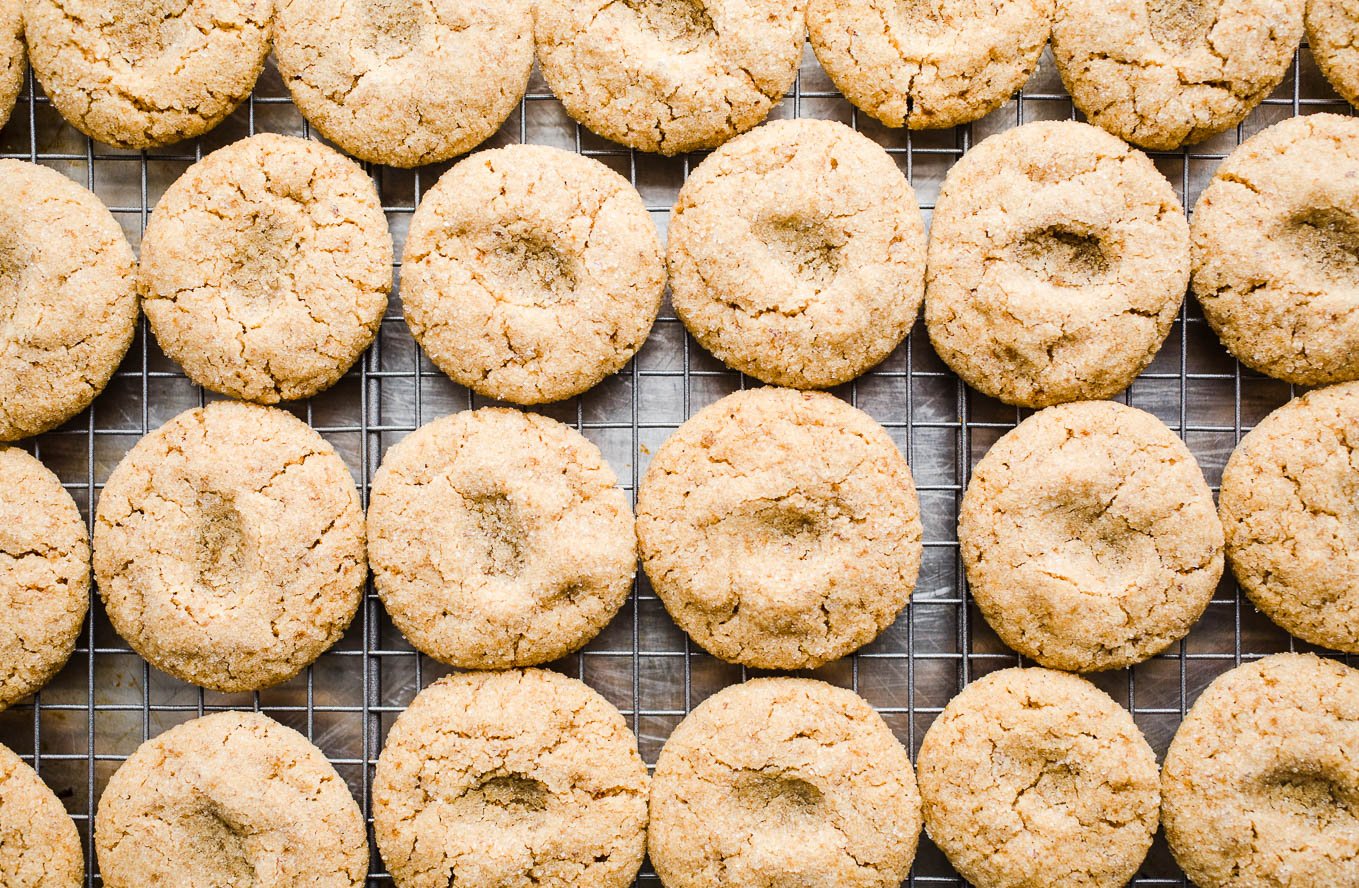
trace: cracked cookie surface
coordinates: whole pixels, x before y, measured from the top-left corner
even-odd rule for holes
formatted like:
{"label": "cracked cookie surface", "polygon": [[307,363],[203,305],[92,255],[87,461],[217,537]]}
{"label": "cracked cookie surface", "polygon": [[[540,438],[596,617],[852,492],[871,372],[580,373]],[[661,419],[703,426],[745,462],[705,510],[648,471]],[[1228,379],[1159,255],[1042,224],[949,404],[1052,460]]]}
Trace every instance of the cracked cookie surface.
{"label": "cracked cookie surface", "polygon": [[714,147],[762,122],[794,82],[805,42],[805,0],[538,0],[535,11],[535,42],[544,77],[569,114],[597,134],[633,148],[670,155]]}
{"label": "cracked cookie surface", "polygon": [[525,94],[533,61],[532,8],[528,0],[279,0],[275,16],[274,50],[281,74],[301,114],[345,151],[367,161],[410,168],[441,161],[467,152],[494,135]]}
{"label": "cracked cookie surface", "polygon": [[926,237],[915,194],[891,157],[870,140],[837,122],[814,120],[770,122],[724,145],[699,165],[682,188],[669,225],[668,260],[673,308],[696,339],[725,363],[766,383],[804,388],[825,388],[850,380],[885,359],[910,331],[923,298]]}
{"label": "cracked cookie surface", "polygon": [[1145,660],[1186,635],[1210,602],[1223,570],[1223,534],[1211,492],[1194,457],[1179,437],[1152,415],[1111,401],[1073,403],[1040,411],[998,441],[976,467],[962,502],[958,534],[970,589],[985,618],[1006,644],[1047,667],[1081,672],[1119,668]]}
{"label": "cracked cookie surface", "polygon": [[134,255],[118,223],[94,194],[52,169],[17,160],[0,160],[0,307],[0,441],[16,440],[52,429],[84,410],[104,388],[131,344],[138,316]]}
{"label": "cracked cookie surface", "polygon": [[353,478],[335,450],[311,428],[282,410],[235,402],[219,402],[181,414],[137,443],[110,476],[98,504],[94,534],[94,572],[108,615],[118,633],[154,666],[188,682],[227,692],[261,689],[293,677],[341,637],[358,607],[367,573],[363,516]]}
{"label": "cracked cookie surface", "polygon": [[1193,292],[1203,308],[1204,315],[1225,346],[1243,365],[1295,384],[1312,385],[1359,379],[1359,120],[1329,113],[1288,119],[1250,138],[1226,159],[1200,197],[1193,218]]}
{"label": "cracked cookie surface", "polygon": [[1051,32],[1054,0],[809,0],[807,16],[811,43],[821,64],[848,101],[889,126],[917,129],[946,128],[974,121],[997,109],[1014,95],[1031,76]]}
{"label": "cracked cookie surface", "polygon": [[367,875],[369,852],[363,815],[345,783],[320,750],[304,736],[261,713],[225,711],[187,721],[142,744],[112,776],[101,797],[94,826],[95,848],[104,884],[112,888],[141,888],[151,885],[209,888],[220,886],[314,886],[318,888],[361,888]]}
{"label": "cracked cookie surface", "polygon": [[754,888],[795,884],[804,888],[897,888],[909,874],[921,829],[920,800],[909,756],[880,716],[854,692],[809,679],[774,678],[755,680],[725,688],[694,709],[671,734],[659,756],[651,791],[650,859],[666,888]]}
{"label": "cracked cookie surface", "polygon": [[74,648],[89,605],[90,545],[84,521],[73,499],[63,488],[59,479],[36,459],[18,448],[0,446],[0,614],[0,709],[14,703],[43,687],[64,666]]}
{"label": "cracked cookie surface", "polygon": [[398,629],[418,649],[440,661],[464,668],[503,668],[552,661],[585,645],[612,619],[629,594],[636,568],[636,547],[632,513],[627,498],[597,447],[570,427],[545,417],[508,409],[490,408],[451,415],[423,426],[390,450],[373,480],[368,518],[369,551],[379,595]]}
{"label": "cracked cookie surface", "polygon": [[373,784],[374,831],[381,854],[398,888],[577,888],[624,888],[632,885],[642,863],[646,845],[648,776],[634,736],[615,707],[583,683],[552,672],[534,669],[449,675],[424,689],[394,723],[378,761]]}
{"label": "cracked cookie surface", "polygon": [[973,388],[1012,405],[1042,407],[1069,401],[1110,397],[1126,388],[1151,361],[1167,335],[1184,299],[1189,277],[1189,230],[1174,190],[1145,155],[1095,127],[1072,121],[1031,123],[985,139],[953,165],[944,182],[933,217],[928,258],[925,316],[930,338],[941,358]]}
{"label": "cracked cookie surface", "polygon": [[456,382],[490,398],[528,405],[561,400],[584,392],[623,367],[644,343],[658,312],[665,285],[664,256],[654,224],[631,182],[597,161],[552,147],[520,145],[479,153],[457,164],[427,193],[412,217],[401,274],[401,291],[407,324],[431,360]]}
{"label": "cracked cookie surface", "polygon": [[21,0],[0,0],[0,127],[4,126],[8,120],[23,86],[27,67],[27,56],[24,44],[21,8]]}
{"label": "cracked cookie surface", "polygon": [[198,384],[232,397],[264,404],[309,397],[332,386],[372,342],[385,309],[392,276],[393,246],[375,184],[355,163],[314,141],[263,133],[213,152],[182,175],[158,201],[144,234],[139,274],[144,309],[159,345]]}
{"label": "cracked cookie surface", "polygon": [[922,559],[922,534],[918,499],[907,462],[888,433],[869,416],[829,394],[764,388],[734,393],[700,411],[677,430],[656,453],[641,484],[637,501],[637,529],[643,564],[654,589],[677,624],[707,651],[725,660],[757,668],[780,669],[813,668],[863,647],[894,621],[911,596]]}
{"label": "cracked cookie surface", "polygon": [[1305,23],[1307,43],[1315,62],[1335,90],[1353,105],[1359,105],[1359,0],[1306,0]]}
{"label": "cracked cookie surface", "polygon": [[113,5],[102,0],[22,0],[30,62],[46,93],[63,117],[80,131],[101,142],[132,150],[160,146],[201,135],[216,126],[248,96],[263,68],[269,48],[271,0],[124,0]]}
{"label": "cracked cookie surface", "polygon": [[1075,105],[1094,124],[1147,150],[1167,151],[1199,142],[1238,124],[1285,78],[1303,34],[1303,0],[1057,0],[1051,48],[1059,73]]}
{"label": "cracked cookie surface", "polygon": [[1162,775],[1164,830],[1175,858],[1195,884],[1204,888],[1236,886],[1336,886],[1359,884],[1359,671],[1309,654],[1278,654],[1238,667],[1218,677],[1198,699],[1179,728],[1166,754]]}
{"label": "cracked cookie surface", "polygon": [[0,744],[0,883],[9,888],[77,888],[84,883],[84,857],[79,835],[73,821],[59,799],[34,770],[9,749]]}
{"label": "cracked cookie surface", "polygon": [[1220,506],[1232,569],[1253,603],[1285,630],[1311,643],[1351,653],[1359,653],[1359,501],[1359,382],[1312,391],[1273,412],[1243,438],[1227,463],[1222,479]]}
{"label": "cracked cookie surface", "polygon": [[1010,668],[993,673],[970,684],[948,704],[923,738],[917,763],[926,832],[970,883],[980,888],[1035,888],[1052,885],[1116,888],[1127,884],[1145,859],[1158,823],[1160,793],[1155,755],[1129,713],[1098,688],[1081,677],[1041,668]]}

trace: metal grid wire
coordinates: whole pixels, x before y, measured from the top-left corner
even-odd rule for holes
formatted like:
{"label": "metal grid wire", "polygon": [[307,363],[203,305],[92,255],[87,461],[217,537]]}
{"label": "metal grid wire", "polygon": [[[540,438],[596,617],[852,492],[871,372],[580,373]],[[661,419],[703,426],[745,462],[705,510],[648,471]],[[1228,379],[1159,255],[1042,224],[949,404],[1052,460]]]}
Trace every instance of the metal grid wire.
{"label": "metal grid wire", "polygon": [[[257,708],[303,732],[327,754],[368,815],[372,772],[386,731],[418,690],[448,670],[414,652],[395,631],[370,587],[354,624],[340,643],[294,681],[256,694],[226,695],[197,689],[149,668],[112,630],[96,599],[76,652],[61,675],[37,696],[0,714],[0,739],[31,763],[64,801],[83,838],[90,887],[99,883],[90,829],[100,793],[112,772],[143,740],[204,712],[228,708]],[[881,367],[835,392],[875,416],[908,454],[921,496],[925,527],[925,559],[912,605],[879,639],[859,653],[815,671],[814,676],[856,690],[878,709],[913,755],[937,712],[971,679],[1020,661],[998,641],[968,598],[955,535],[959,501],[977,459],[1025,414],[969,391],[934,355],[919,323],[908,340]],[[178,175],[209,151],[260,130],[310,136],[271,63],[248,103],[216,130],[196,141],[142,154],[93,144],[63,122],[32,80],[0,138],[0,154],[50,165],[94,190],[114,212],[135,248],[155,201]],[[630,495],[655,448],[691,413],[747,383],[693,344],[667,305],[644,349],[624,370],[583,396],[542,411],[579,429],[600,446]],[[631,723],[649,765],[680,718],[707,695],[746,677],[746,671],[709,657],[677,630],[642,577],[627,605],[594,642],[554,667],[585,680],[618,706]],[[363,497],[385,451],[412,429],[439,416],[485,403],[443,377],[413,344],[395,294],[375,345],[333,390],[290,408],[324,435],[347,461]],[[1227,457],[1243,433],[1295,393],[1290,386],[1242,370],[1220,346],[1190,300],[1157,358],[1122,399],[1156,414],[1183,436],[1215,488]],[[111,469],[141,436],[208,397],[161,354],[142,321],[141,333],[108,388],[88,412],[25,445],[59,475],[88,519]],[[1192,635],[1164,654],[1133,668],[1092,677],[1128,708],[1161,756],[1187,708],[1211,679],[1244,659],[1304,647],[1254,612],[1228,577]],[[825,117],[849,123],[887,148],[912,183],[928,218],[947,170],[976,140],[1024,122],[1075,116],[1048,56],[1022,93],[982,122],[948,131],[913,133],[883,128],[842,100],[808,50],[797,84],[773,116]],[[676,194],[698,157],[658,158],[613,146],[573,124],[536,73],[528,95],[491,145],[531,142],[571,149],[600,160],[631,179],[663,233]],[[1283,85],[1240,128],[1192,148],[1153,157],[1190,207],[1218,164],[1242,139],[1285,117],[1322,110],[1349,113],[1318,73],[1304,47]],[[372,167],[400,255],[414,206],[447,165],[411,171]],[[941,854],[924,839],[909,884],[962,884]],[[1135,884],[1186,885],[1160,837]],[[392,883],[374,849],[369,885]],[[659,884],[647,866],[638,884]]]}

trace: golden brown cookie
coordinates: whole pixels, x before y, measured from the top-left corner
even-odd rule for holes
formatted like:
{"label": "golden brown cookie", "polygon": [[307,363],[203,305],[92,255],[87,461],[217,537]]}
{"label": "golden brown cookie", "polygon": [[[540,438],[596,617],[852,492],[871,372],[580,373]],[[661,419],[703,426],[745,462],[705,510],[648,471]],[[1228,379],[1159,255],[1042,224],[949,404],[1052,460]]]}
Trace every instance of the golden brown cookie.
{"label": "golden brown cookie", "polygon": [[1073,888],[1118,888],[1127,884],[1144,861],[1157,828],[1160,797],[1156,757],[1129,713],[1103,692],[1080,677],[1040,668],[997,671],[969,685],[949,703],[924,736],[917,763],[926,832],[975,888],[1066,886]]}
{"label": "golden brown cookie", "polygon": [[376,841],[397,888],[496,888],[533,885],[542,888],[624,888],[632,885],[643,859],[646,844],[648,776],[632,734],[618,710],[582,682],[543,670],[451,674],[424,689],[395,721],[379,758],[373,784],[373,816]]}
{"label": "golden brown cookie", "polygon": [[537,0],[535,38],[539,62],[551,89],[573,118],[600,135],[633,148],[670,155],[717,146],[763,121],[795,81],[805,39],[804,0]]}
{"label": "golden brown cookie", "polygon": [[73,822],[61,802],[33,769],[6,747],[0,744],[0,883],[7,888],[79,888],[84,882],[84,858],[79,835]]}
{"label": "golden brown cookie", "polygon": [[976,466],[961,506],[958,537],[971,593],[989,624],[1008,645],[1045,666],[1079,672],[1120,668],[1148,659],[1186,635],[1210,602],[1223,570],[1223,533],[1209,487],[1194,457],[1179,437],[1151,414],[1106,400],[1056,406],[1039,412],[1000,439]]}
{"label": "golden brown cookie", "polygon": [[153,665],[185,681],[222,691],[254,690],[273,685],[296,675],[341,637],[357,609],[366,577],[363,516],[353,479],[337,453],[320,435],[283,410],[235,402],[219,402],[183,413],[137,443],[110,476],[99,500],[94,533],[94,572],[113,628]]}
{"label": "golden brown cookie", "polygon": [[412,218],[401,271],[401,291],[407,324],[431,360],[455,381],[487,397],[528,405],[561,400],[584,392],[624,366],[644,342],[658,313],[665,283],[663,255],[656,229],[632,184],[599,162],[567,151],[541,146],[518,145],[477,154],[455,165],[425,196]]}
{"label": "golden brown cookie", "polygon": [[1278,654],[1237,667],[1218,677],[1198,699],[1177,732],[1166,755],[1162,774],[1163,816],[1166,837],[1178,863],[1199,888],[1262,886],[1351,886],[1359,884],[1359,671],[1309,654]]}
{"label": "golden brown cookie", "polygon": [[232,397],[266,404],[309,397],[332,386],[371,344],[385,310],[392,277],[392,243],[376,187],[358,165],[317,142],[273,134],[260,134],[220,149],[193,166],[169,188],[155,207],[143,237],[140,277],[145,312],[159,345],[196,383]]}
{"label": "golden brown cookie", "polygon": [[707,651],[725,660],[758,668],[783,669],[813,668],[857,650],[890,625],[910,599],[922,558],[922,537],[918,499],[907,462],[885,430],[864,413],[828,394],[764,388],[735,393],[702,410],[677,430],[656,453],[640,485],[637,501],[637,528],[643,565],[654,589],[677,624]]}
{"label": "golden brown cookie", "polygon": [[93,835],[103,884],[111,888],[242,886],[313,886],[317,888],[358,888],[364,884],[369,858],[364,819],[347,786],[321,751],[302,735],[261,713],[226,711],[188,721],[142,744],[112,776],[99,802]]}
{"label": "golden brown cookie", "polygon": [[467,152],[494,134],[523,97],[533,62],[532,9],[528,0],[282,0],[276,4],[274,50],[281,74],[300,112],[330,140],[348,153],[368,161],[406,168],[437,162]]}
{"label": "golden brown cookie", "polygon": [[1359,652],[1359,509],[1359,382],[1312,391],[1273,412],[1242,440],[1228,462],[1222,478],[1220,505],[1232,570],[1253,603],[1287,631],[1311,643],[1351,653]]}
{"label": "golden brown cookie", "polygon": [[27,56],[24,44],[21,0],[0,0],[0,128],[7,122],[23,85],[27,68]]}
{"label": "golden brown cookie", "polygon": [[1303,33],[1303,0],[1057,0],[1051,44],[1057,67],[1076,107],[1094,124],[1147,150],[1165,151],[1200,142],[1241,122],[1285,78]]}
{"label": "golden brown cookie", "polygon": [[1200,197],[1193,218],[1193,289],[1205,316],[1228,350],[1250,368],[1296,384],[1311,385],[1359,379],[1359,120],[1329,113],[1287,119],[1250,138],[1227,158]]}
{"label": "golden brown cookie", "polygon": [[925,315],[930,338],[940,357],[972,387],[1012,405],[1040,407],[1076,400],[1107,398],[1125,389],[1153,358],[1168,333],[1185,295],[1189,272],[1189,229],[1173,189],[1145,155],[1095,127],[1072,121],[1031,123],[985,139],[949,170],[933,214],[928,262]]}
{"label": "golden brown cookie", "polygon": [[665,888],[760,888],[790,885],[844,888],[898,888],[909,873],[921,828],[920,799],[908,754],[879,715],[855,693],[808,679],[772,678],[731,686],[705,700],[674,729],[659,756],[651,790],[649,856]]}
{"label": "golden brown cookie", "polygon": [[378,591],[395,624],[415,647],[440,661],[464,668],[501,668],[533,665],[554,660],[583,646],[610,621],[629,595],[636,568],[636,546],[632,515],[627,498],[598,448],[574,429],[546,417],[508,409],[490,408],[448,416],[419,428],[388,452],[373,480],[368,517],[368,545]]}
{"label": "golden brown cookie", "polygon": [[908,334],[918,314],[924,287],[925,231],[914,192],[889,155],[869,139],[836,122],[817,120],[774,121],[732,140],[702,162],[682,187],[669,225],[668,256],[672,301],[677,314],[698,341],[730,366],[768,383],[803,388],[825,388],[853,379],[886,358]]}
{"label": "golden brown cookie", "polygon": [[1307,43],[1313,58],[1331,85],[1351,104],[1359,104],[1359,0],[1306,0],[1305,21]]}
{"label": "golden brown cookie", "polygon": [[809,0],[807,15],[811,43],[816,56],[845,98],[873,117],[890,126],[917,129],[947,128],[977,120],[1001,106],[1030,79],[1051,32],[1054,0],[881,0]]}
{"label": "golden brown cookie", "polygon": [[18,448],[0,446],[0,709],[39,690],[56,675],[72,654],[89,605],[90,541],[80,511],[58,478],[36,459]]}
{"label": "golden brown cookie", "polygon": [[269,53],[271,0],[126,0],[113,4],[100,0],[21,0],[31,65],[45,92],[63,117],[79,130],[96,140],[124,148],[146,148],[169,144],[205,133],[223,120],[249,95]]}
{"label": "golden brown cookie", "polygon": [[11,441],[50,430],[86,408],[106,385],[131,344],[138,316],[133,253],[117,221],[94,194],[52,169],[17,160],[0,160],[0,441]]}

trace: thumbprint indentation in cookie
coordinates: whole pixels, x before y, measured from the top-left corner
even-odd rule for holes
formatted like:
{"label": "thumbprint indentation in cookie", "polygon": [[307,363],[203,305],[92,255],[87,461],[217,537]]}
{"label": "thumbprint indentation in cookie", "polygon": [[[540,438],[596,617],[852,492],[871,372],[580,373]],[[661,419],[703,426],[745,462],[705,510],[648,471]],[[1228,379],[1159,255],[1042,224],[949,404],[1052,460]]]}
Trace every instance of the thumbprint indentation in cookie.
{"label": "thumbprint indentation in cookie", "polygon": [[1324,828],[1332,822],[1350,822],[1359,816],[1359,789],[1342,779],[1330,769],[1313,762],[1301,761],[1275,768],[1264,775],[1261,785],[1274,806],[1289,816],[1300,818],[1308,824]]}
{"label": "thumbprint indentation in cookie", "polygon": [[953,5],[946,0],[895,0],[894,7],[898,18],[905,26],[908,33],[916,33],[931,37],[936,36],[944,31],[947,26],[945,18],[945,5]]}
{"label": "thumbprint indentation in cookie", "polygon": [[185,39],[198,32],[187,16],[191,0],[125,0],[116,5],[116,14],[111,15],[107,25],[110,51],[115,52],[131,65],[144,64],[168,53]]}
{"label": "thumbprint indentation in cookie", "polygon": [[411,0],[361,0],[364,44],[368,49],[408,51],[418,44],[425,26],[424,6]]}
{"label": "thumbprint indentation in cookie", "polygon": [[1147,5],[1150,32],[1154,40],[1164,49],[1173,54],[1184,53],[1188,48],[1202,43],[1216,19],[1222,0],[1148,0]]}
{"label": "thumbprint indentation in cookie", "polygon": [[578,281],[574,263],[547,238],[534,234],[517,234],[497,233],[483,251],[482,259],[487,275],[493,279],[494,285],[491,289],[507,301],[523,307],[546,307],[570,301]]}
{"label": "thumbprint indentation in cookie", "polygon": [[1054,225],[1028,233],[1018,241],[1015,251],[1015,258],[1022,267],[1031,273],[1059,287],[1083,287],[1098,283],[1107,277],[1110,271],[1110,262],[1104,242],[1096,235],[1064,226]]}
{"label": "thumbprint indentation in cookie", "polygon": [[25,263],[21,259],[14,245],[6,238],[0,238],[0,332],[13,322],[19,306],[21,283]]}
{"label": "thumbprint indentation in cookie", "polygon": [[209,592],[225,595],[239,595],[242,567],[246,553],[247,542],[245,518],[236,507],[233,497],[207,489],[199,495],[196,565],[200,584]]}
{"label": "thumbprint indentation in cookie", "polygon": [[193,827],[184,830],[183,835],[191,837],[187,848],[181,849],[191,855],[202,876],[203,884],[226,885],[257,885],[256,871],[247,848],[248,832],[219,809],[217,805],[208,801]]}
{"label": "thumbprint indentation in cookie", "polygon": [[844,240],[825,224],[817,220],[799,216],[766,218],[754,226],[753,232],[766,247],[797,279],[811,285],[817,293],[828,288],[842,267],[840,253]]}
{"label": "thumbprint indentation in cookie", "polygon": [[1033,781],[1020,789],[1015,800],[1015,808],[1023,814],[1060,811],[1069,808],[1081,793],[1081,770],[1078,763],[1066,759],[1058,760],[1045,759]]}
{"label": "thumbprint indentation in cookie", "polygon": [[644,28],[659,37],[662,42],[675,46],[684,51],[691,51],[716,34],[714,25],[703,0],[623,0],[624,5],[636,15]]}
{"label": "thumbprint indentation in cookie", "polygon": [[1294,216],[1285,224],[1296,240],[1299,254],[1311,260],[1321,272],[1334,282],[1359,284],[1359,219],[1347,211],[1329,207],[1317,207]]}
{"label": "thumbprint indentation in cookie", "polygon": [[543,783],[533,778],[517,774],[501,774],[483,780],[467,794],[487,807],[515,813],[538,812],[546,809],[550,793]]}
{"label": "thumbprint indentation in cookie", "polygon": [[467,504],[474,523],[475,545],[479,545],[483,568],[489,576],[516,577],[524,565],[525,533],[522,519],[516,506],[503,491],[491,491],[467,497]]}
{"label": "thumbprint indentation in cookie", "polygon": [[234,287],[246,298],[263,300],[256,306],[262,313],[274,310],[278,293],[285,288],[286,279],[292,274],[292,266],[300,248],[299,234],[294,224],[279,214],[261,210],[248,226],[233,229],[223,239],[230,265],[224,283]]}
{"label": "thumbprint indentation in cookie", "polygon": [[822,794],[818,788],[809,782],[791,774],[756,770],[745,770],[737,776],[734,786],[735,794],[738,800],[749,809],[758,813],[763,820],[775,822],[813,816],[821,804]]}

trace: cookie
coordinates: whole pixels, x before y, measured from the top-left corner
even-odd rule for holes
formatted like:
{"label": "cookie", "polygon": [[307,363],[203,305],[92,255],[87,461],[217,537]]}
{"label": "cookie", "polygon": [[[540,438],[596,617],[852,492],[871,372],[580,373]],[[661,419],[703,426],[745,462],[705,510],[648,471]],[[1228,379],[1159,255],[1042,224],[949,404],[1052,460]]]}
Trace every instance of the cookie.
{"label": "cookie", "polygon": [[926,832],[968,882],[979,888],[1050,885],[1114,888],[1127,884],[1144,861],[1157,828],[1160,794],[1155,755],[1128,712],[1088,681],[1074,675],[1038,668],[998,670],[969,685],[947,705],[923,738],[917,763]]}
{"label": "cookie", "polygon": [[1280,84],[1290,68],[1303,32],[1303,0],[1113,0],[1057,0],[1051,43],[1056,66],[1074,104],[1092,123],[1147,150],[1166,151],[1197,143],[1237,125]]}
{"label": "cookie", "polygon": [[79,888],[84,882],[84,857],[76,827],[61,802],[33,769],[8,748],[0,744],[0,883],[9,888]]}
{"label": "cookie", "polygon": [[602,137],[640,150],[671,155],[714,147],[762,122],[795,81],[805,40],[804,0],[541,0],[535,6],[535,39],[538,58],[549,87],[572,117]]}
{"label": "cookie", "polygon": [[73,652],[88,606],[90,563],[89,537],[79,509],[58,478],[36,459],[20,449],[0,446],[0,614],[0,709],[10,705],[40,689],[57,674]]}
{"label": "cookie", "polygon": [[1177,862],[1199,888],[1234,886],[1338,886],[1359,884],[1359,694],[1359,671],[1309,654],[1278,654],[1237,667],[1218,677],[1199,697],[1170,744],[1162,772],[1164,832]]}
{"label": "cookie", "polygon": [[1223,571],[1223,532],[1210,490],[1195,459],[1180,438],[1151,414],[1113,402],[1092,400],[1042,410],[1000,439],[977,465],[963,499],[959,519],[959,542],[971,594],[988,622],[1006,644],[1046,667],[1080,672],[1121,668],[1147,659],[1186,635],[1208,606]]}
{"label": "cookie", "polygon": [[885,430],[864,413],[830,395],[766,388],[735,393],[705,408],[680,427],[657,451],[640,485],[637,500],[637,528],[643,565],[654,589],[677,624],[708,652],[728,661],[766,669],[809,669],[846,655],[873,640],[906,606],[916,581],[922,556],[922,533],[917,496],[907,462]]}
{"label": "cookie", "polygon": [[531,0],[363,0],[354,4],[336,0],[279,0],[274,19],[274,50],[281,74],[300,113],[327,138],[348,153],[368,161],[402,167],[412,167],[442,161],[468,151],[492,136],[524,97],[533,60]]}
{"label": "cookie", "polygon": [[546,417],[507,409],[490,408],[452,415],[423,426],[389,451],[373,480],[368,517],[369,551],[379,595],[397,627],[416,648],[440,661],[463,668],[502,668],[546,663],[576,650],[598,634],[628,598],[636,568],[636,547],[631,506],[598,448],[574,429]]}
{"label": "cookie", "polygon": [[101,142],[132,150],[166,145],[203,134],[216,126],[248,97],[263,67],[270,44],[271,0],[141,0],[112,4],[99,0],[22,0],[30,62],[45,92],[62,116],[81,132]]}
{"label": "cookie", "polygon": [[999,108],[1023,86],[1035,69],[1051,32],[1055,0],[988,0],[980,3],[949,0],[901,3],[890,0],[809,0],[807,16],[811,44],[819,61],[842,94],[858,108],[889,126],[917,129],[945,128],[972,122]]}
{"label": "cookie", "polygon": [[908,875],[921,829],[920,799],[908,754],[876,711],[853,692],[808,679],[772,678],[731,686],[708,698],[674,729],[658,758],[650,799],[649,857],[665,888],[754,888],[774,885],[835,886],[839,888],[898,888]]}
{"label": "cookie", "polygon": [[7,122],[24,83],[27,66],[27,57],[23,39],[23,29],[21,11],[21,0],[0,0],[0,128]]}
{"label": "cookie", "polygon": [[1111,397],[1126,388],[1150,362],[1167,335],[1183,301],[1189,278],[1189,233],[1183,210],[1172,188],[1146,156],[1096,128],[1073,121],[1032,123],[986,138],[949,170],[932,217],[924,314],[931,340],[940,357],[974,389],[1010,404],[1037,408],[1070,401]]}
{"label": "cookie", "polygon": [[0,160],[0,441],[11,441],[53,429],[86,408],[106,385],[131,344],[138,316],[133,253],[118,223],[94,194],[52,169],[17,160]]}
{"label": "cookie", "polygon": [[433,362],[455,381],[489,398],[529,405],[560,400],[582,393],[623,367],[643,344],[658,313],[666,278],[658,235],[638,193],[627,180],[595,160],[555,148],[519,145],[480,153],[457,164],[428,191],[411,221],[400,275],[404,314],[414,336]]}
{"label": "cookie", "polygon": [[869,139],[838,123],[816,119],[772,122],[731,141],[703,161],[682,187],[669,225],[668,261],[674,310],[698,342],[730,366],[768,383],[803,388],[825,388],[851,380],[886,358],[908,334],[918,314],[924,287],[925,233],[914,192],[889,155]]}
{"label": "cookie", "polygon": [[100,799],[94,826],[94,842],[103,882],[109,888],[142,888],[146,886],[306,885],[318,888],[358,888],[365,883],[369,854],[363,815],[345,783],[321,751],[304,736],[261,713],[223,711],[188,721],[142,744],[112,776]]}
{"label": "cookie", "polygon": [[152,665],[180,679],[219,691],[247,691],[274,685],[297,674],[340,638],[357,610],[366,577],[363,515],[352,477],[335,450],[304,423],[281,410],[234,402],[219,402],[181,414],[137,443],[111,474],[99,500],[94,533],[94,573],[112,626]]}
{"label": "cookie", "polygon": [[1306,40],[1312,56],[1318,67],[1337,92],[1352,104],[1359,105],[1359,0],[1306,0],[1305,17]]}
{"label": "cookie", "polygon": [[485,888],[534,885],[543,888],[621,888],[632,885],[643,859],[646,841],[648,777],[633,736],[619,711],[585,684],[553,672],[530,670],[449,675],[424,689],[394,723],[378,761],[373,784],[373,816],[376,841],[397,888]]}
{"label": "cookie", "polygon": [[268,404],[309,397],[332,386],[372,343],[385,309],[392,276],[393,247],[376,187],[358,165],[318,143],[276,134],[260,134],[224,147],[195,164],[166,191],[154,209],[143,238],[139,277],[146,315],[162,351],[179,363],[194,382],[231,397]]}
{"label": "cookie", "polygon": [[1359,547],[1354,544],[1355,503],[1359,492],[1359,382],[1312,391],[1273,412],[1243,438],[1229,460],[1222,476],[1220,507],[1231,567],[1243,589],[1259,609],[1289,632],[1313,644],[1359,654]]}
{"label": "cookie", "polygon": [[1250,138],[1226,159],[1200,197],[1193,218],[1193,291],[1207,319],[1230,353],[1250,368],[1295,384],[1312,385],[1359,379],[1359,149],[1359,120],[1337,115],[1321,114],[1287,119]]}

